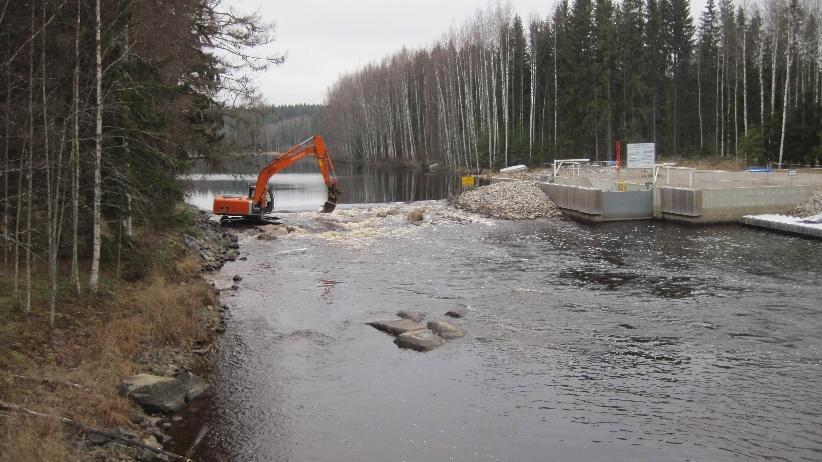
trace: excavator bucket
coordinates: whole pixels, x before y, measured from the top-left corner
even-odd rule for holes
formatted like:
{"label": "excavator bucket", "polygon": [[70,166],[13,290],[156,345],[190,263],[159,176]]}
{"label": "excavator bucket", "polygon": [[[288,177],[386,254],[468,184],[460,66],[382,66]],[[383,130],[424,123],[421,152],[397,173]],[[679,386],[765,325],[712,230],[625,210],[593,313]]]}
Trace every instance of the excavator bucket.
{"label": "excavator bucket", "polygon": [[320,213],[330,213],[335,210],[340,192],[335,185],[331,185],[328,189],[328,197]]}

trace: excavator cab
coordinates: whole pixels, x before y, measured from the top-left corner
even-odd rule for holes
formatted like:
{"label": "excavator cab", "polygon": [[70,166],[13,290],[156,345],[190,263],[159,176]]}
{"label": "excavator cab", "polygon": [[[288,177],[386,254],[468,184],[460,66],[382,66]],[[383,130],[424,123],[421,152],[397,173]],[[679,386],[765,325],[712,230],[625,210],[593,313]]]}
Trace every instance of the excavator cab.
{"label": "excavator cab", "polygon": [[328,190],[328,197],[321,210],[322,213],[332,213],[335,209],[340,195],[332,161],[328,154],[325,143],[321,136],[316,135],[301,143],[294,146],[273,161],[259,172],[256,183],[249,187],[249,196],[215,196],[213,204],[213,213],[220,216],[224,219],[260,221],[265,221],[265,215],[273,212],[274,197],[273,193],[268,187],[268,182],[271,177],[301,159],[308,156],[315,156],[319,167]]}
{"label": "excavator cab", "polygon": [[[262,206],[256,205],[252,205],[252,212],[256,214],[262,214],[271,213],[273,209],[274,203],[274,197],[273,193],[270,189],[266,188],[267,197],[266,204]],[[248,199],[253,200],[256,187],[255,185],[250,185],[249,190]]]}

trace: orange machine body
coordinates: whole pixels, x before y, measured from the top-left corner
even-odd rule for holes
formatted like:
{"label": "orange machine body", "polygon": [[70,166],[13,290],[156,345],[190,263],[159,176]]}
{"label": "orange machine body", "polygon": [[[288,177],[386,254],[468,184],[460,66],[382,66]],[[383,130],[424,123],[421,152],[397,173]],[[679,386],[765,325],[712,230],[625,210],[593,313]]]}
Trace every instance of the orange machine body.
{"label": "orange machine body", "polygon": [[245,216],[252,215],[252,201],[250,198],[242,196],[215,196],[213,204],[213,213],[218,215],[237,216]]}
{"label": "orange machine body", "polygon": [[303,158],[310,156],[315,156],[325,183],[328,188],[328,198],[321,210],[325,213],[329,213],[335,209],[340,191],[336,187],[337,182],[332,162],[329,156],[323,139],[320,135],[315,135],[307,140],[292,147],[274,160],[259,172],[255,185],[250,187],[248,196],[216,196],[213,203],[213,214],[227,216],[258,218],[273,210],[273,193],[268,188],[268,182],[273,175],[283,170]]}

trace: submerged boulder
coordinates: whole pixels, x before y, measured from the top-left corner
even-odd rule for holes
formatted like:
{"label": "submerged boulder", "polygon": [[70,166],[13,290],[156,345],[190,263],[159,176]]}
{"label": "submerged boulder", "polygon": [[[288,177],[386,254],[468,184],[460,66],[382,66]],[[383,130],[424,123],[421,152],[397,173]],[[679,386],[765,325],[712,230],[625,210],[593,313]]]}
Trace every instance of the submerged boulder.
{"label": "submerged boulder", "polygon": [[405,319],[411,320],[418,323],[423,321],[426,317],[426,313],[418,312],[420,311],[414,311],[402,310],[397,313],[398,317]]}
{"label": "submerged boulder", "polygon": [[401,319],[399,320],[377,321],[366,323],[369,325],[379,330],[396,336],[412,331],[425,329],[425,326],[410,319]]}
{"label": "submerged boulder", "polygon": [[463,337],[465,335],[465,331],[459,327],[447,321],[441,320],[428,322],[427,328],[436,333],[440,337],[444,339],[454,339]]}
{"label": "submerged boulder", "polygon": [[261,232],[257,237],[257,239],[270,241],[271,240],[276,240],[277,238],[285,236],[289,234],[289,232],[286,226],[278,225],[266,225],[259,228]]}
{"label": "submerged boulder", "polygon": [[146,412],[155,413],[172,413],[181,410],[187,402],[192,400],[201,395],[207,388],[207,383],[201,378],[189,372],[183,372],[175,378],[159,376],[148,374],[140,374],[124,379],[120,385],[119,390],[121,395],[132,399],[140,405]]}
{"label": "submerged boulder", "polygon": [[450,317],[457,318],[462,318],[466,316],[467,312],[467,311],[466,307],[455,307],[445,313],[445,315]]}
{"label": "submerged boulder", "polygon": [[432,330],[425,329],[406,332],[400,335],[395,340],[395,344],[401,348],[411,349],[424,352],[430,351],[444,344],[443,339],[436,335]]}

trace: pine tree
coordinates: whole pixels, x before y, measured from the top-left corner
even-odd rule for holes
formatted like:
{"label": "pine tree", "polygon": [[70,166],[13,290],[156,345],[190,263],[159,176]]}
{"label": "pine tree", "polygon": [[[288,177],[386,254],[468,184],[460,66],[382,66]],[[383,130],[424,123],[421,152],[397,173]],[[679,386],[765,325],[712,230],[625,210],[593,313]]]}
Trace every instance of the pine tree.
{"label": "pine tree", "polygon": [[679,104],[683,91],[690,87],[688,78],[691,74],[691,68],[693,49],[693,38],[695,30],[690,13],[689,0],[671,0],[666,12],[667,44],[666,49],[670,58],[671,92],[671,152],[673,156],[678,156],[679,138],[683,133],[687,136],[689,132],[684,129],[686,125],[679,122],[687,119],[681,115],[683,105]]}

